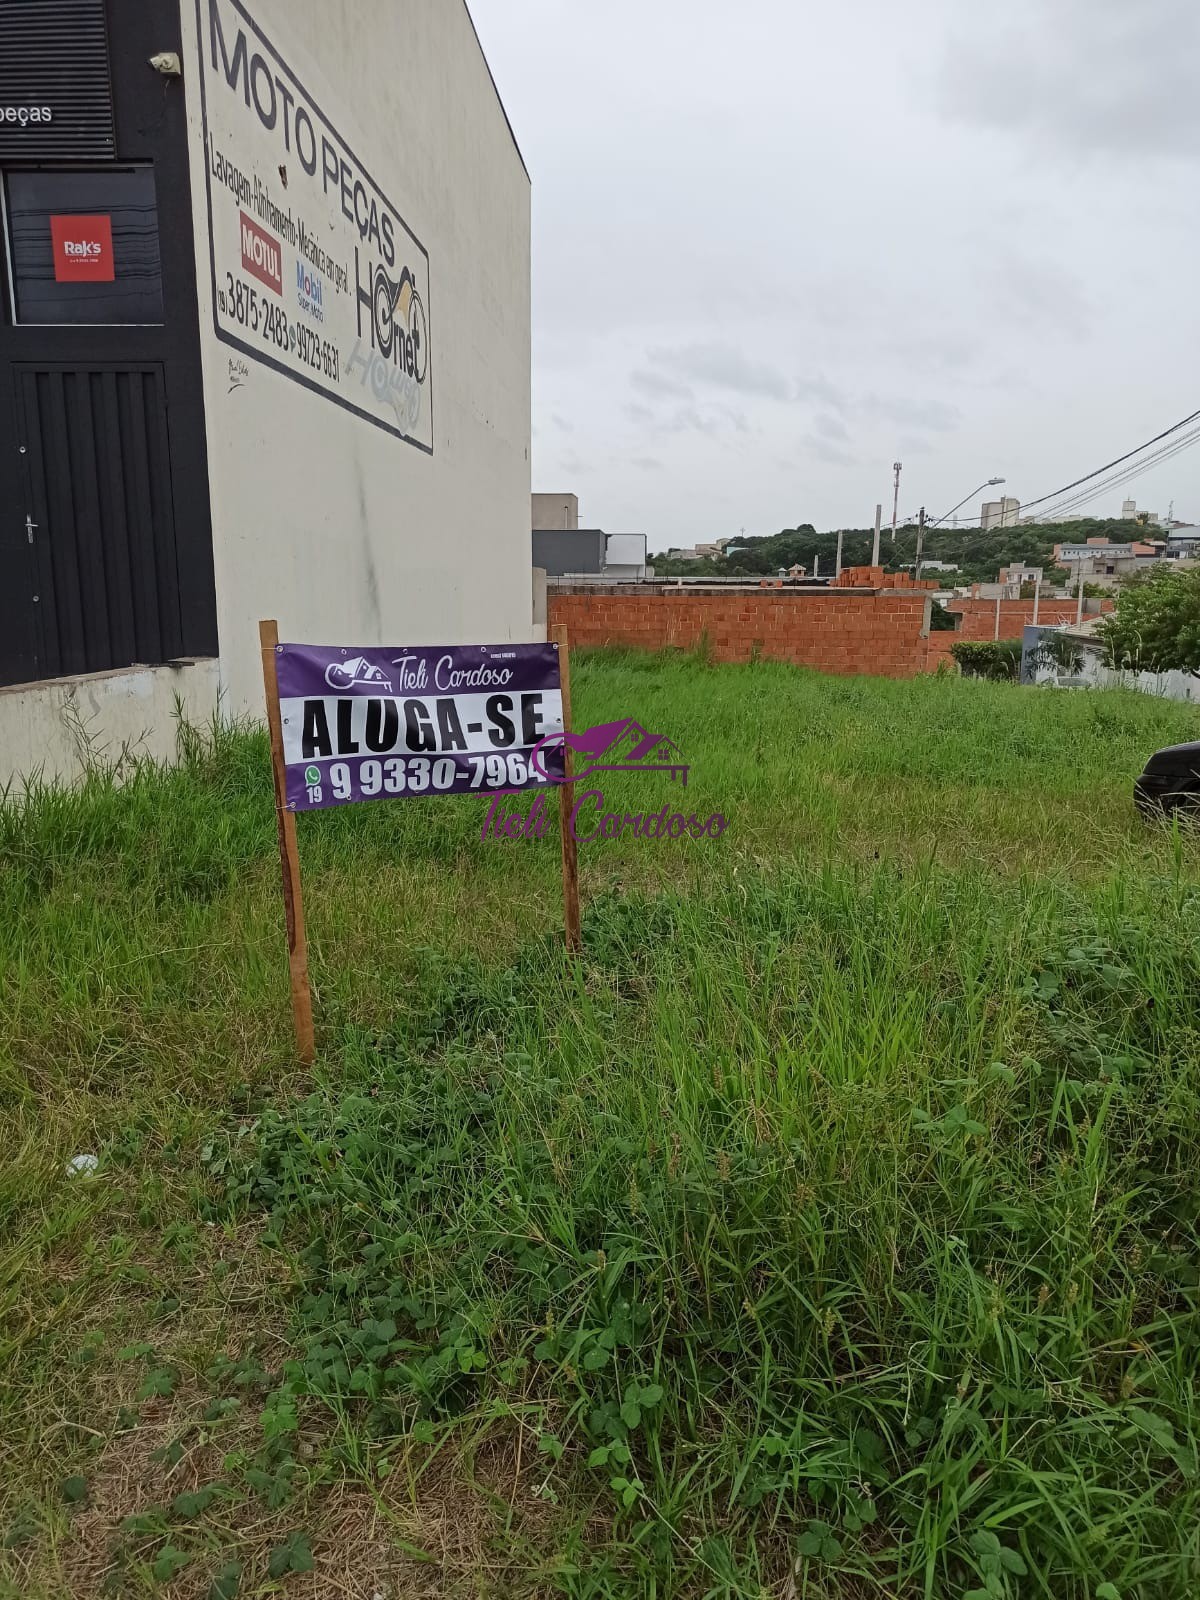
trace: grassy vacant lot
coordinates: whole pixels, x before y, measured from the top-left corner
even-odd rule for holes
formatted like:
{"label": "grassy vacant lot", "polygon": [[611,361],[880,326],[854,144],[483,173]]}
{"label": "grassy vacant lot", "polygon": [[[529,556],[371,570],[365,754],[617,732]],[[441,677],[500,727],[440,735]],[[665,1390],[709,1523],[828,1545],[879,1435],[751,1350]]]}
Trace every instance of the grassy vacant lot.
{"label": "grassy vacant lot", "polygon": [[[837,681],[769,665],[715,669],[695,660],[606,656],[577,663],[577,724],[631,715],[675,738],[694,764],[687,802],[730,818],[720,842],[622,840],[583,848],[586,953],[576,966],[561,955],[556,840],[481,844],[482,801],[411,801],[300,819],[321,1042],[314,1074],[292,1064],[271,799],[262,737],[235,733],[193,744],[184,765],[0,810],[0,1593],[231,1596],[910,1597],[1162,1600],[1199,1591],[1200,854],[1195,838],[1135,820],[1129,785],[1150,749],[1195,734],[1194,712],[1132,695],[1050,693],[953,679]],[[682,793],[655,779],[625,778],[605,790],[633,811]],[[65,1175],[78,1152],[100,1155],[93,1176]]]}

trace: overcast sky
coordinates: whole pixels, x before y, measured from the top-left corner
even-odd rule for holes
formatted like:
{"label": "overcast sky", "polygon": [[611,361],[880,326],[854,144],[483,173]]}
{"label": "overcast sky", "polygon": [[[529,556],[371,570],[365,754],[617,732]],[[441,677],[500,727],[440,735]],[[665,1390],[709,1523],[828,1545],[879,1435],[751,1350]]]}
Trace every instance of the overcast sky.
{"label": "overcast sky", "polygon": [[[879,500],[891,511],[891,462],[904,461],[900,511],[941,514],[987,476],[1004,475],[1006,492],[1030,501],[1119,455],[1200,406],[1197,181],[1200,158],[1200,7],[1195,0],[1012,0],[991,7],[960,0],[738,0],[470,0],[473,15],[533,181],[533,488],[579,493],[583,523],[648,535],[651,548],[812,522],[819,528],[867,525]],[[1145,507],[1200,521],[1200,446],[1087,509],[1115,516],[1126,493]]]}

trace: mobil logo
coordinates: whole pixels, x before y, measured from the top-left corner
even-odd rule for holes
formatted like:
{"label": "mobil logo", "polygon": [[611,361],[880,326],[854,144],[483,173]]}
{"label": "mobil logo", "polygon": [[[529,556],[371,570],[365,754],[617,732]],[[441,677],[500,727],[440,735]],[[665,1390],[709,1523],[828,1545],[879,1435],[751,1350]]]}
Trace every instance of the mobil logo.
{"label": "mobil logo", "polygon": [[282,294],[282,262],[281,247],[278,239],[242,211],[240,215],[242,264],[244,269],[277,294]]}
{"label": "mobil logo", "polygon": [[299,307],[316,321],[324,321],[324,285],[322,277],[305,262],[298,259],[296,265],[296,296]]}

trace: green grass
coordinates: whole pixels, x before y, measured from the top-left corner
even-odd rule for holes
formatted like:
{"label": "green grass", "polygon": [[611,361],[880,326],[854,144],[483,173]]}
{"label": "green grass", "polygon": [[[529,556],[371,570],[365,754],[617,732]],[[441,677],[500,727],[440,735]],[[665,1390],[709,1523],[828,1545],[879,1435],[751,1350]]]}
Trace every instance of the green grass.
{"label": "green grass", "polygon": [[[833,680],[778,667],[608,654],[575,663],[577,725],[631,715],[676,739],[693,765],[687,790],[635,776],[602,785],[614,809],[720,810],[730,823],[720,842],[619,840],[582,847],[585,955],[564,957],[556,840],[481,844],[482,801],[369,805],[300,820],[320,1059],[308,1076],[292,1062],[273,817],[263,737],[220,729],[175,770],[37,793],[0,811],[0,1409],[0,1592],[27,1595],[419,1594],[622,1596],[1188,1597],[1200,1588],[1197,1367],[1200,1344],[1200,865],[1194,836],[1136,820],[1130,784],[1152,748],[1196,735],[1194,711],[1131,694],[1043,692],[959,679]],[[76,1152],[101,1155],[94,1177],[64,1175]]]}

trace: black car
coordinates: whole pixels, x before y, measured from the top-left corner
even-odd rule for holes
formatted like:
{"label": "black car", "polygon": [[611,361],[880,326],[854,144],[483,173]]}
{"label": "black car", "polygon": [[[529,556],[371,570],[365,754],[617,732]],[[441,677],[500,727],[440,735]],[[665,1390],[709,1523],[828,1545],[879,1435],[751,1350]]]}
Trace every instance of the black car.
{"label": "black car", "polygon": [[1146,817],[1169,815],[1176,811],[1200,815],[1200,741],[1162,748],[1150,757],[1142,774],[1135,782],[1134,795],[1137,806]]}

